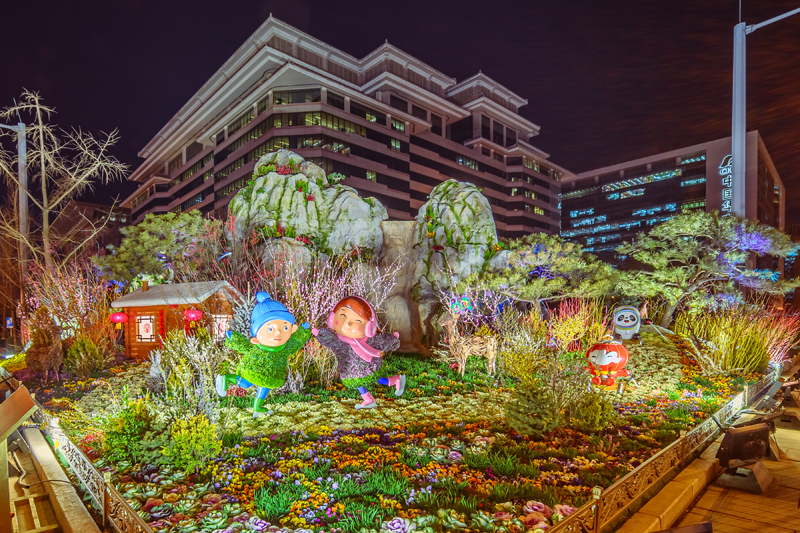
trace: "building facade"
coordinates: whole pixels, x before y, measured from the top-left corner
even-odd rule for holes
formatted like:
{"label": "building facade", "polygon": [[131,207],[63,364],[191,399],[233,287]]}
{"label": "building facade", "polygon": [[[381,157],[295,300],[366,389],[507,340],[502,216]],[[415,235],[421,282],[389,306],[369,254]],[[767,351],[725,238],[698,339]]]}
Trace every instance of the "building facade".
{"label": "building facade", "polygon": [[138,154],[145,160],[129,179],[142,183],[121,205],[130,209],[135,224],[147,214],[196,209],[219,218],[226,218],[228,201],[249,179],[259,156],[281,148],[289,149],[331,171],[346,175],[345,184],[384,203],[392,219],[407,220],[415,216],[434,186],[450,178],[478,185],[491,204],[500,236],[516,237],[535,232],[557,233],[561,217],[557,206],[561,180],[573,175],[548,160],[549,155],[529,144],[540,128],[519,115],[519,108],[528,102],[480,72],[460,83],[387,43],[359,60],[270,17]]}
{"label": "building facade", "polygon": [[51,233],[57,253],[63,257],[72,253],[77,247],[92,254],[104,253],[109,245],[120,246],[123,237],[121,230],[131,224],[131,214],[129,209],[118,206],[112,206],[89,202],[70,200],[51,223]]}
{"label": "building facade", "polygon": [[[562,180],[561,215],[561,237],[583,245],[586,250],[607,258],[613,255],[616,247],[679,213],[690,210],[717,211],[730,214],[733,193],[731,178],[731,137],[580,173]],[[746,199],[746,218],[784,230],[785,198],[783,185],[761,137],[757,131],[747,133],[746,183],[744,192]]]}

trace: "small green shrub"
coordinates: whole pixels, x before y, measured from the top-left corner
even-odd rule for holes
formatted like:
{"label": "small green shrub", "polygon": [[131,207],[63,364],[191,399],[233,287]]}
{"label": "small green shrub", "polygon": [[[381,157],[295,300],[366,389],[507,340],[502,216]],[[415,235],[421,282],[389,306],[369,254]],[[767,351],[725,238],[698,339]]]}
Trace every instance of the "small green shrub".
{"label": "small green shrub", "polygon": [[332,462],[328,459],[322,459],[315,463],[311,466],[304,469],[302,471],[308,479],[314,480],[328,477],[332,468]]}
{"label": "small green shrub", "polygon": [[217,455],[222,451],[222,442],[217,436],[216,428],[205,415],[199,414],[187,420],[179,420],[172,426],[171,433],[173,442],[164,450],[164,454],[172,459],[175,465],[188,473],[196,472],[199,468]]}
{"label": "small green shrub", "polygon": [[552,392],[549,388],[542,386],[530,386],[522,385],[515,389],[511,400],[506,407],[507,419],[512,427],[521,434],[537,436],[561,426],[563,422],[563,414],[556,408]]}
{"label": "small green shrub", "polygon": [[30,324],[31,332],[31,346],[50,346],[52,342],[52,335],[50,329],[54,322],[51,313],[47,307],[41,306],[36,311]]}
{"label": "small green shrub", "polygon": [[76,374],[79,379],[87,379],[95,372],[102,370],[108,362],[108,358],[106,353],[97,347],[93,341],[83,336],[78,336],[74,341],[68,352],[64,362],[64,366],[66,370]]}
{"label": "small green shrub", "polygon": [[587,394],[580,398],[571,406],[567,409],[567,417],[568,421],[567,426],[582,432],[593,433],[606,428],[614,422],[617,416],[617,413],[612,403],[605,394],[600,391],[592,390],[592,392]]}
{"label": "small green shrub", "polygon": [[140,398],[126,404],[121,411],[108,417],[104,422],[104,449],[106,457],[112,462],[123,461],[139,462],[142,458],[141,440],[144,434],[152,429],[153,417],[148,406],[147,398]]}
{"label": "small green shrub", "polygon": [[486,453],[471,453],[469,452],[464,454],[463,459],[464,463],[471,468],[476,469],[486,469],[492,466],[491,460],[490,456]]}
{"label": "small green shrub", "polygon": [[491,455],[489,459],[492,470],[499,475],[509,477],[514,476],[517,472],[519,465],[519,460],[516,456],[503,452],[498,452]]}
{"label": "small green shrub", "polygon": [[157,422],[151,423],[151,429],[145,432],[137,446],[136,456],[139,462],[158,465],[167,463],[166,458],[163,453],[163,449],[170,446],[172,442],[170,434],[165,424]]}

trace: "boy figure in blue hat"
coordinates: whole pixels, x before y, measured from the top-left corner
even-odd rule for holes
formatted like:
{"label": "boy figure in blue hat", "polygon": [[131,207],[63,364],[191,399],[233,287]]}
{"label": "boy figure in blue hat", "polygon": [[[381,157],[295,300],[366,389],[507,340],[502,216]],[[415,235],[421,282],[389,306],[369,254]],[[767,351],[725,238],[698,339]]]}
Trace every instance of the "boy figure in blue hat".
{"label": "boy figure in blue hat", "polygon": [[229,332],[225,345],[243,355],[237,371],[239,375],[223,374],[216,377],[216,390],[219,396],[225,397],[230,386],[234,384],[243,388],[258,387],[254,406],[253,418],[274,413],[263,406],[270,389],[279,388],[285,383],[289,357],[301,350],[311,336],[310,324],[305,323],[299,328],[295,322],[295,318],[284,305],[271,299],[267,292],[258,292],[256,296],[257,303],[251,314],[251,339],[237,332]]}

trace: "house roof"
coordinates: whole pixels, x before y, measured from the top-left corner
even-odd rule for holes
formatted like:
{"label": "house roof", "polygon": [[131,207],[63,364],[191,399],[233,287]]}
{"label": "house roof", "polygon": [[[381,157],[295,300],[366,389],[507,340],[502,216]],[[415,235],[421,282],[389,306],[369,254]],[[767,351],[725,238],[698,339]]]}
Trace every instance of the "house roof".
{"label": "house roof", "polygon": [[117,308],[174,305],[200,304],[219,291],[224,290],[233,296],[238,293],[227,281],[211,281],[209,282],[198,282],[152,285],[145,291],[138,289],[118,299],[112,303],[112,307]]}

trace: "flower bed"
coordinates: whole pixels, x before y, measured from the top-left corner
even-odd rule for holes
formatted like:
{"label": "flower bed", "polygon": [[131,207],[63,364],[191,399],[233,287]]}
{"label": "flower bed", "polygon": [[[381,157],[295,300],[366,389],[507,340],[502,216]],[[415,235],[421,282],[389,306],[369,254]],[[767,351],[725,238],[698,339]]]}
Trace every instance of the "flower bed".
{"label": "flower bed", "polygon": [[[386,361],[398,368],[418,370],[406,399],[382,395],[379,409],[356,412],[348,390],[313,386],[302,396],[272,398],[272,417],[251,418],[249,397],[221,399],[220,420],[223,447],[198,472],[187,475],[165,457],[152,464],[111,463],[104,457],[99,434],[86,436],[80,445],[100,469],[111,472],[113,484],[155,531],[211,531],[270,530],[357,531],[363,530],[405,531],[478,530],[536,531],[552,525],[589,499],[593,486],[607,487],[677,438],[679,431],[695,426],[756,376],[706,380],[687,359],[682,363],[680,346],[659,345],[648,338],[642,348],[631,347],[636,387],[631,384],[615,403],[620,421],[596,435],[561,428],[537,438],[517,434],[505,423],[503,407],[510,393],[503,388],[492,390],[492,380],[472,367],[463,381],[445,365],[396,355]],[[141,367],[109,380],[109,385],[87,395],[78,403],[87,412],[101,412],[105,388],[117,390],[134,375],[144,379]],[[668,366],[678,379],[658,381],[658,369]]]}

